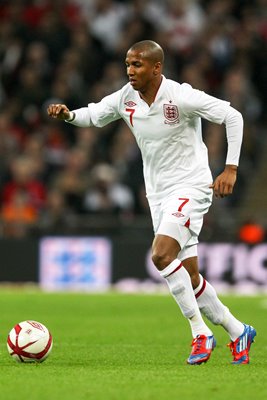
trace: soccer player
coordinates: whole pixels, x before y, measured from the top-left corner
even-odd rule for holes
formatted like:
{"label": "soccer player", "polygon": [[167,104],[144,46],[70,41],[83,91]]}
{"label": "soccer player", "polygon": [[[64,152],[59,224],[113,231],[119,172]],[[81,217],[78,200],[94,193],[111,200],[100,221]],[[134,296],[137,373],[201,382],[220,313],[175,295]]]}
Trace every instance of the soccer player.
{"label": "soccer player", "polygon": [[[95,126],[102,127],[115,120],[123,119],[132,131],[141,150],[147,196],[151,212],[155,236],[152,246],[152,259],[161,276],[166,280],[167,284],[183,315],[188,319],[192,333],[192,350],[186,363],[194,365],[208,361],[216,343],[213,333],[203,320],[201,313],[207,317],[213,324],[222,326],[229,334],[231,341],[229,345],[233,356],[232,364],[248,364],[250,347],[257,332],[252,326],[240,322],[219,299],[214,289],[198,272],[197,245],[204,215],[211,205],[213,192],[216,197],[224,197],[231,194],[236,180],[243,132],[243,119],[240,113],[227,102],[216,98],[196,89],[185,83],[180,84],[162,75],[164,56],[162,48],[155,41],[145,40],[134,44],[128,51],[125,60],[129,82],[119,90],[105,97],[99,102],[71,111],[63,104],[50,104],[47,111],[50,116],[81,127]],[[201,126],[201,118],[219,124],[225,123],[228,148],[224,171],[213,181],[208,162],[207,149],[202,139]]]}

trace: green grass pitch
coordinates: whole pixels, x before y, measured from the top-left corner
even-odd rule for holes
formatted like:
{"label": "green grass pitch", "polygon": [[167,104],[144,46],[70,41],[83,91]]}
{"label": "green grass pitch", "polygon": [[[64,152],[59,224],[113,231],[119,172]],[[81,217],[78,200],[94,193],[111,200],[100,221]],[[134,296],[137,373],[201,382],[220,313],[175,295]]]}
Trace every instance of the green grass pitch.
{"label": "green grass pitch", "polygon": [[[0,289],[1,314],[0,325],[0,397],[4,400],[58,400],[163,400],[167,399],[200,400],[226,400],[267,399],[267,387],[266,316],[267,300],[265,296],[249,297],[223,297],[224,301],[240,319],[252,323],[257,330],[256,340],[251,349],[251,365],[235,366],[230,364],[232,357],[227,347],[228,335],[220,326],[213,329],[217,340],[217,345],[209,362],[200,366],[187,366],[185,361],[190,351],[191,336],[189,326],[170,295],[120,294],[116,293],[102,294],[47,294],[36,291]],[[21,364],[14,361],[7,352],[6,345],[7,334],[16,323],[27,319],[34,319],[45,324],[51,331],[54,341],[54,347],[48,359],[42,364]]]}

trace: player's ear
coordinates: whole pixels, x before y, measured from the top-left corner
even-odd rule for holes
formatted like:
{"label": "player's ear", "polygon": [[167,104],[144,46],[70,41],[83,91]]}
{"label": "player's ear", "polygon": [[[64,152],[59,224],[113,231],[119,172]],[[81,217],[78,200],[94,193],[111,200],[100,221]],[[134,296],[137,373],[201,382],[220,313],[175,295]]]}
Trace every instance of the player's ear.
{"label": "player's ear", "polygon": [[161,62],[157,62],[156,64],[155,62],[153,73],[154,75],[158,75],[161,74],[162,65]]}

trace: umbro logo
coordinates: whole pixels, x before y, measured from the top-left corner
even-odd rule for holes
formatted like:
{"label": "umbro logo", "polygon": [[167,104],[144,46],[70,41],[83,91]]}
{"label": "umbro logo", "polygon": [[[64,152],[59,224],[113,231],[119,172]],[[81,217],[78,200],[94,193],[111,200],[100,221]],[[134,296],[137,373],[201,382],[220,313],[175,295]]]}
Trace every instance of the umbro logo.
{"label": "umbro logo", "polygon": [[172,213],[172,215],[179,218],[180,217],[185,217],[183,216],[185,215],[180,212],[174,212],[176,213]]}
{"label": "umbro logo", "polygon": [[136,103],[132,101],[127,101],[129,102],[125,102],[124,104],[131,108],[132,107],[136,106]]}

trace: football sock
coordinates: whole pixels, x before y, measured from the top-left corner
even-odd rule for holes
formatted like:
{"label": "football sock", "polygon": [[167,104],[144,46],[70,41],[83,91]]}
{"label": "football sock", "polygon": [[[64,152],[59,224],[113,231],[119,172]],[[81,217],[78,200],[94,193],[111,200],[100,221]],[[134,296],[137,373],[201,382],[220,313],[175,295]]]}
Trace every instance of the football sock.
{"label": "football sock", "polygon": [[213,286],[208,282],[200,275],[200,283],[198,287],[194,290],[195,296],[201,313],[215,325],[220,325],[228,332],[230,337],[232,341],[236,340],[244,331],[244,327],[243,323],[238,320],[233,316],[229,310],[219,299]]}
{"label": "football sock", "polygon": [[201,315],[194,293],[192,286],[190,277],[188,273],[182,264],[180,260],[176,259],[163,270],[159,271],[162,277],[164,277],[168,285],[170,291],[181,310],[183,314],[188,320],[190,324],[193,337],[195,337],[200,334],[208,336],[212,335],[211,331],[205,323]]}

